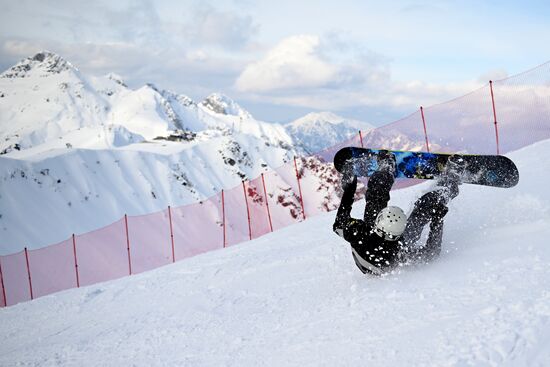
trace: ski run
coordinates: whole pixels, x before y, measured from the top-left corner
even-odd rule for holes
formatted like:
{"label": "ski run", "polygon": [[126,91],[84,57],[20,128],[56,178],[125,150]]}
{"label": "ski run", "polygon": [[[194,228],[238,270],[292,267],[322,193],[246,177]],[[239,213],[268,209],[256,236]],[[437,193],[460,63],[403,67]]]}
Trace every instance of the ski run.
{"label": "ski run", "polygon": [[[509,154],[520,170],[520,183],[510,190],[462,184],[460,196],[452,202],[447,217],[441,258],[430,264],[403,268],[383,278],[364,276],[354,265],[348,244],[331,232],[335,212],[328,213],[240,245],[194,257],[153,271],[113,281],[61,292],[0,310],[0,366],[354,366],[546,366],[550,365],[550,213],[550,191],[543,186],[550,178],[550,141],[544,141]],[[393,192],[391,203],[410,210],[413,201],[434,183],[427,183]],[[354,206],[353,216],[361,217],[362,202]]]}

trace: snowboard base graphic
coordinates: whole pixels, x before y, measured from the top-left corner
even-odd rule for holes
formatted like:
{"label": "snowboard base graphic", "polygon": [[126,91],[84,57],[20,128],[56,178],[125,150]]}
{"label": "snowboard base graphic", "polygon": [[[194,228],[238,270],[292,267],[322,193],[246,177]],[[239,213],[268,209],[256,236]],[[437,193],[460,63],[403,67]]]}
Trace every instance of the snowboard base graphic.
{"label": "snowboard base graphic", "polygon": [[[402,151],[389,151],[396,156],[396,167],[395,178],[436,179],[444,173],[450,156],[464,158],[464,170],[460,175],[461,182],[465,183],[496,187],[507,188],[515,186],[519,181],[519,173],[515,164],[508,157],[496,155],[451,154]],[[342,172],[352,170],[353,174],[359,177],[371,176],[378,168],[377,158],[382,150],[353,147],[345,147],[338,151],[334,158],[334,164],[337,171]]]}

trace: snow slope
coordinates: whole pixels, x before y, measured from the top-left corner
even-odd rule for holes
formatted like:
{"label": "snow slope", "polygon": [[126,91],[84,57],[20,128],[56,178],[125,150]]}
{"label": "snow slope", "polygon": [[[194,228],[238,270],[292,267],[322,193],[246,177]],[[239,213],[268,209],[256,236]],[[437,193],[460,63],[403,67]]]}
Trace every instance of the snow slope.
{"label": "snow slope", "polygon": [[[177,206],[195,202],[216,194],[225,188],[231,188],[241,184],[241,180],[256,177],[269,167],[278,167],[291,158],[289,151],[279,148],[267,149],[264,142],[242,133],[226,133],[222,131],[211,131],[200,143],[184,144],[173,142],[159,142],[143,143],[144,147],[134,145],[108,149],[53,149],[22,159],[0,157],[0,182],[2,189],[0,196],[0,254],[14,253],[25,247],[38,248],[64,240],[74,233],[84,233],[112,223],[125,215],[142,215],[165,209],[168,205]],[[32,148],[11,155],[28,153]]]}
{"label": "snow slope", "polygon": [[[238,246],[205,254],[150,272],[84,288],[70,290],[0,310],[0,365],[44,366],[49,365],[94,366],[98,365],[281,366],[428,366],[550,366],[550,253],[548,246],[550,231],[550,192],[541,186],[550,178],[550,161],[531,158],[550,154],[550,141],[545,141],[510,154],[520,170],[520,183],[510,190],[463,185],[459,197],[453,201],[446,222],[442,256],[432,264],[404,268],[383,278],[374,278],[361,274],[353,263],[348,245],[330,231],[334,213],[329,213]],[[413,200],[432,185],[428,183],[394,192],[391,203],[410,209]],[[357,203],[353,213],[360,217],[361,205]]]}

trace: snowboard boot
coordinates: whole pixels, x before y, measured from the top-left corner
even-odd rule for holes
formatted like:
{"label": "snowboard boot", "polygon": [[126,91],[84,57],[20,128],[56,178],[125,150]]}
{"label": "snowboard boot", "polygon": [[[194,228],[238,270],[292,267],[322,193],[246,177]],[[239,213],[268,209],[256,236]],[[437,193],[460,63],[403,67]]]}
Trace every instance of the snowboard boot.
{"label": "snowboard boot", "polygon": [[466,162],[465,162],[464,158],[459,155],[451,155],[448,159],[447,164],[445,170],[446,173],[450,174],[454,174],[460,176],[464,174],[466,166]]}
{"label": "snowboard boot", "polygon": [[459,192],[459,186],[462,182],[462,177],[464,174],[466,166],[465,161],[462,157],[454,155],[449,157],[445,168],[436,183],[436,186],[441,187],[442,194],[447,200],[447,202],[451,200],[457,196]]}
{"label": "snowboard boot", "polygon": [[396,167],[396,159],[394,154],[386,150],[380,150],[378,157],[377,156],[378,171],[387,172],[391,174],[393,176],[395,175]]}

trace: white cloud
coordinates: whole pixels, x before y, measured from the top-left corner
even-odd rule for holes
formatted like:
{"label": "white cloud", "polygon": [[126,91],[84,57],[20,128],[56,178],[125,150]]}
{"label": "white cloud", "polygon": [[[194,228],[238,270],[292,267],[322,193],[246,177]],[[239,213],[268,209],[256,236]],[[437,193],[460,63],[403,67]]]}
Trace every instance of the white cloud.
{"label": "white cloud", "polygon": [[218,56],[213,56],[201,51],[189,52],[185,50],[170,49],[160,52],[129,43],[122,43],[96,44],[90,43],[78,45],[64,43],[48,40],[0,40],[0,72],[10,67],[23,58],[29,57],[43,50],[48,50],[58,54],[78,68],[86,75],[104,75],[108,73],[115,73],[120,75],[131,88],[138,88],[147,83],[153,83],[162,88],[185,94],[197,99],[202,98],[214,91],[221,91],[232,95],[230,87],[243,65],[232,60]]}
{"label": "white cloud", "polygon": [[398,81],[390,79],[390,61],[386,57],[369,50],[360,44],[350,42],[335,34],[329,34],[322,37],[310,35],[299,35],[285,38],[270,50],[261,60],[248,64],[236,81],[235,86],[251,100],[262,100],[278,104],[320,109],[342,110],[357,107],[413,110],[421,106],[439,103],[463,94],[480,87],[483,83],[475,81],[466,81],[462,83],[435,84],[416,81]]}
{"label": "white cloud", "polygon": [[438,104],[466,94],[479,88],[484,84],[473,80],[460,83],[438,84],[415,81],[407,82],[403,81],[385,80],[376,85],[372,85],[368,88],[352,88],[345,86],[338,88],[310,88],[290,93],[281,93],[275,92],[259,94],[249,94],[248,98],[254,102],[272,103],[276,105],[317,110],[328,110],[360,118],[360,115],[352,115],[357,111],[367,112],[370,116],[379,115],[383,122],[387,122],[418,110],[421,105],[426,107]]}
{"label": "white cloud", "polygon": [[193,51],[188,51],[185,56],[186,56],[187,59],[191,61],[205,61],[209,59],[207,52],[203,50],[191,50]]}
{"label": "white cloud", "polygon": [[259,92],[265,92],[284,89],[311,88],[323,87],[336,81],[339,76],[339,68],[322,59],[319,52],[320,41],[319,37],[310,35],[298,35],[284,39],[272,49],[268,53],[262,60],[249,64],[237,79],[236,86],[240,91]]}
{"label": "white cloud", "polygon": [[[252,101],[276,109],[313,109],[341,111],[345,109],[370,112],[370,109],[408,112],[462,95],[491,80],[500,80],[508,74],[502,69],[522,70],[501,62],[482,62],[478,45],[484,43],[481,54],[490,53],[494,58],[495,50],[484,46],[485,37],[492,37],[490,32],[479,38],[470,36],[479,30],[478,23],[466,30],[459,28],[458,43],[449,38],[449,32],[434,32],[434,29],[453,30],[465,16],[455,17],[456,7],[407,2],[405,6],[385,5],[368,5],[369,12],[361,12],[363,5],[346,6],[331,4],[317,4],[318,14],[327,14],[325,18],[311,16],[311,4],[290,2],[256,2],[249,0],[212,1],[186,0],[179,2],[154,2],[150,0],[122,0],[118,2],[42,1],[21,0],[7,4],[0,13],[0,72],[22,59],[45,49],[58,53],[88,74],[104,74],[110,72],[120,73],[131,87],[137,87],[146,82],[201,98],[213,91],[222,91],[243,102]],[[500,39],[492,44],[501,52],[504,45]],[[393,59],[369,50],[366,46],[379,50]],[[508,42],[514,34],[507,34],[505,43],[513,45],[519,42]],[[399,76],[390,77],[390,65]],[[546,34],[546,28],[537,28],[538,34]],[[278,44],[265,44],[274,39],[280,39]],[[521,45],[530,45],[522,35]],[[268,119],[270,112],[257,116]],[[536,30],[531,26],[524,26],[524,30]],[[304,34],[300,32],[314,32],[318,35]],[[484,72],[477,81],[472,79]],[[285,26],[280,20],[285,15]]]}
{"label": "white cloud", "polygon": [[122,0],[112,3],[98,1],[90,2],[63,0],[54,1],[50,0],[39,1],[21,0],[12,4],[8,12],[0,12],[0,32],[5,38],[44,39],[67,43],[88,43],[124,42],[152,46],[157,46],[164,41],[171,35],[164,30],[164,25],[158,14],[155,4],[149,0]]}
{"label": "white cloud", "polygon": [[479,76],[478,81],[486,83],[490,80],[495,81],[507,78],[509,76],[507,71],[503,69],[492,69],[494,70],[490,70],[483,74]]}
{"label": "white cloud", "polygon": [[187,22],[183,26],[183,34],[187,42],[201,46],[210,45],[233,50],[243,48],[248,45],[250,41],[257,32],[259,27],[254,22],[251,16],[247,15],[242,15],[232,11],[224,11],[218,10],[207,4],[202,4],[190,12]]}
{"label": "white cloud", "polygon": [[36,42],[32,42],[19,40],[15,40],[11,39],[13,40],[8,40],[3,43],[1,48],[3,53],[14,56],[18,58],[22,58],[26,57],[31,56],[37,52],[37,50],[40,50],[40,46]]}

